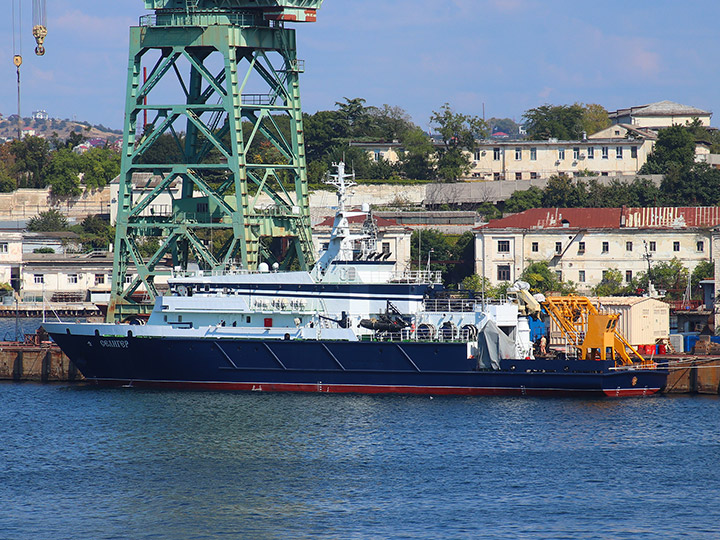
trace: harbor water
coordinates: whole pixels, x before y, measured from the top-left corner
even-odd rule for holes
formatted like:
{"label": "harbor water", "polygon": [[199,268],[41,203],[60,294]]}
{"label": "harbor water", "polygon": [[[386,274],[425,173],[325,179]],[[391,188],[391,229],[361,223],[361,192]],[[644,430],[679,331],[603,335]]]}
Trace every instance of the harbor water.
{"label": "harbor water", "polygon": [[659,397],[640,399],[431,398],[427,397],[148,391],[133,388],[103,389],[85,385],[2,383],[0,387],[0,504],[0,538],[6,539],[319,539],[466,539],[485,538],[512,539],[719,538],[720,532],[720,400],[716,397]]}

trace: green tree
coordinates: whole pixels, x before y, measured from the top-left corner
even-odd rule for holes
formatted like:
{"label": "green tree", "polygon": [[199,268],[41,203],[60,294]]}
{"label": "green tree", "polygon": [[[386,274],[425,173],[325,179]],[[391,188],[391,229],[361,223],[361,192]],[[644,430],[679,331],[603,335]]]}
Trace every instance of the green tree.
{"label": "green tree", "polygon": [[661,183],[661,187],[666,203],[681,206],[707,205],[714,206],[720,201],[720,170],[712,167],[706,163],[696,163],[687,169],[671,161]]}
{"label": "green tree", "polygon": [[585,183],[581,181],[573,179],[563,174],[551,176],[543,192],[542,201],[542,206],[547,208],[562,207],[582,207],[586,206],[588,198],[587,193],[587,187]]}
{"label": "green tree", "polygon": [[51,187],[53,195],[58,197],[75,196],[81,194],[79,175],[82,169],[81,160],[81,156],[68,149],[62,149],[52,153],[51,159],[45,170],[44,174],[47,182]]}
{"label": "green tree", "polygon": [[435,175],[434,167],[432,161],[432,156],[434,152],[434,148],[431,139],[419,128],[412,128],[403,134],[402,141],[404,149],[400,154],[401,166],[407,178],[422,180],[434,179]]}
{"label": "green tree", "polygon": [[584,111],[581,121],[583,129],[587,135],[591,135],[609,127],[612,124],[607,111],[602,105],[596,104],[588,104],[583,107]]}
{"label": "green tree", "polygon": [[695,140],[690,129],[685,126],[674,125],[668,128],[661,129],[658,134],[658,138],[653,149],[646,162],[640,170],[638,174],[665,174],[672,170],[688,170],[695,164]]}
{"label": "green tree", "polygon": [[575,286],[572,282],[565,282],[560,279],[557,272],[551,268],[549,261],[539,261],[537,262],[531,262],[525,269],[521,275],[521,280],[527,282],[530,286],[530,292],[534,294],[539,293],[546,294],[552,292],[556,292],[562,294],[568,294],[576,291]]}
{"label": "green tree", "polygon": [[30,219],[27,224],[28,231],[35,232],[54,232],[67,230],[68,223],[66,217],[58,211],[54,209],[50,209],[35,216]]}
{"label": "green tree", "polygon": [[411,236],[411,264],[415,269],[426,270],[428,262],[430,260],[430,269],[434,271],[441,271],[443,274],[443,281],[448,282],[449,274],[448,264],[439,262],[452,260],[453,255],[452,251],[452,247],[448,241],[446,235],[435,229],[415,230]]}
{"label": "green tree", "polygon": [[[658,291],[665,290],[668,299],[681,299],[686,288],[689,277],[689,271],[678,258],[674,258],[670,261],[653,264],[650,270],[650,275],[654,288]],[[638,283],[643,289],[648,289],[648,277],[646,272],[638,276]]]}
{"label": "green tree", "polygon": [[11,143],[10,151],[13,155],[15,160],[14,167],[14,174],[18,182],[18,187],[42,188],[46,185],[44,180],[43,173],[45,167],[48,163],[50,158],[49,144],[44,138],[34,137],[27,137],[21,141],[16,140]]}
{"label": "green tree", "polygon": [[560,140],[577,140],[581,139],[584,126],[585,110],[581,104],[555,106],[547,104],[536,108],[530,109],[523,114],[527,136],[530,140],[547,140],[551,138],[556,138]]}
{"label": "green tree", "polygon": [[471,152],[475,151],[477,139],[486,137],[488,132],[487,124],[479,117],[454,112],[449,104],[445,103],[438,111],[433,111],[429,121],[441,137],[443,145],[438,151],[438,157],[437,164],[439,176],[446,181],[455,181],[460,177],[468,174],[471,167],[471,161],[463,151]]}
{"label": "green tree", "polygon": [[699,282],[702,280],[714,278],[715,264],[713,261],[700,261],[691,274],[691,284],[693,292],[699,292]]}
{"label": "green tree", "polygon": [[603,272],[602,280],[592,289],[592,293],[596,296],[615,296],[623,294],[625,292],[622,273],[617,269],[609,269]]}
{"label": "green tree", "polygon": [[83,174],[83,183],[89,188],[102,188],[120,173],[121,160],[119,154],[111,150],[107,149],[93,148],[81,155],[80,163],[81,171]]}
{"label": "green tree", "polygon": [[539,208],[543,206],[543,190],[535,186],[533,186],[528,189],[513,192],[510,198],[505,201],[504,212],[517,213],[533,208]]}

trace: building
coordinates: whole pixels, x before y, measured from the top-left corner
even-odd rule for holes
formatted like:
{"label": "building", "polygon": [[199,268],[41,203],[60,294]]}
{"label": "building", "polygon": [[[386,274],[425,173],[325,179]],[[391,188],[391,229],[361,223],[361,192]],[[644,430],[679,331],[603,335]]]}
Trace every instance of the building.
{"label": "building", "polygon": [[610,269],[620,270],[626,283],[648,268],[648,256],[650,265],[678,258],[691,272],[702,261],[713,260],[712,229],[720,224],[720,207],[656,208],[557,208],[533,209],[490,222],[476,229],[476,272],[494,284],[516,281],[528,265],[538,261],[548,261],[561,280],[574,282],[580,292],[586,293],[602,280],[604,272]]}
{"label": "building", "polygon": [[709,127],[712,112],[666,100],[659,102],[617,110],[608,114],[613,124],[628,124],[636,127],[657,130],[677,124],[681,125],[690,124],[697,118],[703,126]]}
{"label": "building", "polygon": [[49,119],[49,115],[46,110],[38,110],[32,112],[32,118],[35,120],[47,120]]}
{"label": "building", "polygon": [[570,176],[584,175],[599,176],[615,176],[634,175],[645,163],[653,148],[656,138],[654,134],[643,134],[637,131],[633,137],[619,136],[608,136],[601,138],[589,138],[578,141],[561,141],[554,139],[543,141],[480,141],[472,157],[471,180],[516,181],[546,179],[554,175],[564,174]]}
{"label": "building", "polygon": [[[175,177],[168,185],[162,193],[153,199],[153,203],[143,210],[141,215],[148,216],[170,216],[173,211],[173,201],[181,198],[181,190],[182,184],[179,177]],[[134,173],[132,179],[133,191],[131,196],[135,202],[147,196],[156,188],[163,179],[160,175],[154,175],[151,173]],[[110,184],[110,217],[111,225],[115,226],[117,219],[119,192],[119,176],[113,179]]]}
{"label": "building", "polygon": [[[479,181],[523,181],[547,179],[554,175],[563,174],[570,176],[582,175],[619,177],[636,174],[645,163],[654,146],[657,136],[654,132],[635,129],[630,126],[613,130],[605,130],[600,134],[577,141],[561,141],[554,139],[543,141],[513,140],[478,140],[476,151],[465,153],[473,164],[467,179]],[[392,163],[398,162],[403,146],[397,142],[350,142],[351,146],[363,149],[376,162],[382,159]]]}

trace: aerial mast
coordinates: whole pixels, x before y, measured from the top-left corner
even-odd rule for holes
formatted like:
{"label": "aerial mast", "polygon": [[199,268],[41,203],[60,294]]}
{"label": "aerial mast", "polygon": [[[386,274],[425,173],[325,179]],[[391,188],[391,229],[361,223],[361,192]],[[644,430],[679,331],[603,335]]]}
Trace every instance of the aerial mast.
{"label": "aerial mast", "polygon": [[[154,277],[169,273],[166,260],[171,259],[174,269],[187,269],[192,262],[207,271],[218,271],[232,265],[252,270],[262,261],[305,269],[313,263],[302,114],[300,103],[299,77],[304,65],[297,57],[295,31],[284,26],[288,22],[314,22],[322,0],[145,0],[145,7],[155,12],[141,18],[139,26],[131,28],[123,142],[112,285],[107,320],[125,319],[148,309],[148,303],[137,298],[142,287],[152,303],[158,293]],[[169,208],[158,201],[177,184],[181,185]],[[138,275],[131,280],[127,276],[134,265]],[[147,125],[137,124],[147,114]],[[135,187],[142,181],[143,194]]]}

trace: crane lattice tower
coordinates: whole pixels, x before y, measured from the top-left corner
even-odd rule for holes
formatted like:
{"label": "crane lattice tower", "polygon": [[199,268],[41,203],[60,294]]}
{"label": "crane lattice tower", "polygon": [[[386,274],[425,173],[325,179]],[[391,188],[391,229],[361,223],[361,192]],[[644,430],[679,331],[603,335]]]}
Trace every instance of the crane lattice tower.
{"label": "crane lattice tower", "polygon": [[[322,0],[145,0],[146,8],[155,12],[140,19],[140,24],[131,30],[121,169],[119,184],[114,262],[108,321],[144,312],[157,295],[155,276],[170,273],[169,258],[175,269],[186,269],[194,261],[202,270],[215,271],[234,265],[253,270],[261,262],[305,269],[313,262],[299,77],[304,65],[298,60],[294,29],[284,27],[287,22],[313,22]],[[144,300],[137,299],[144,288]]]}

